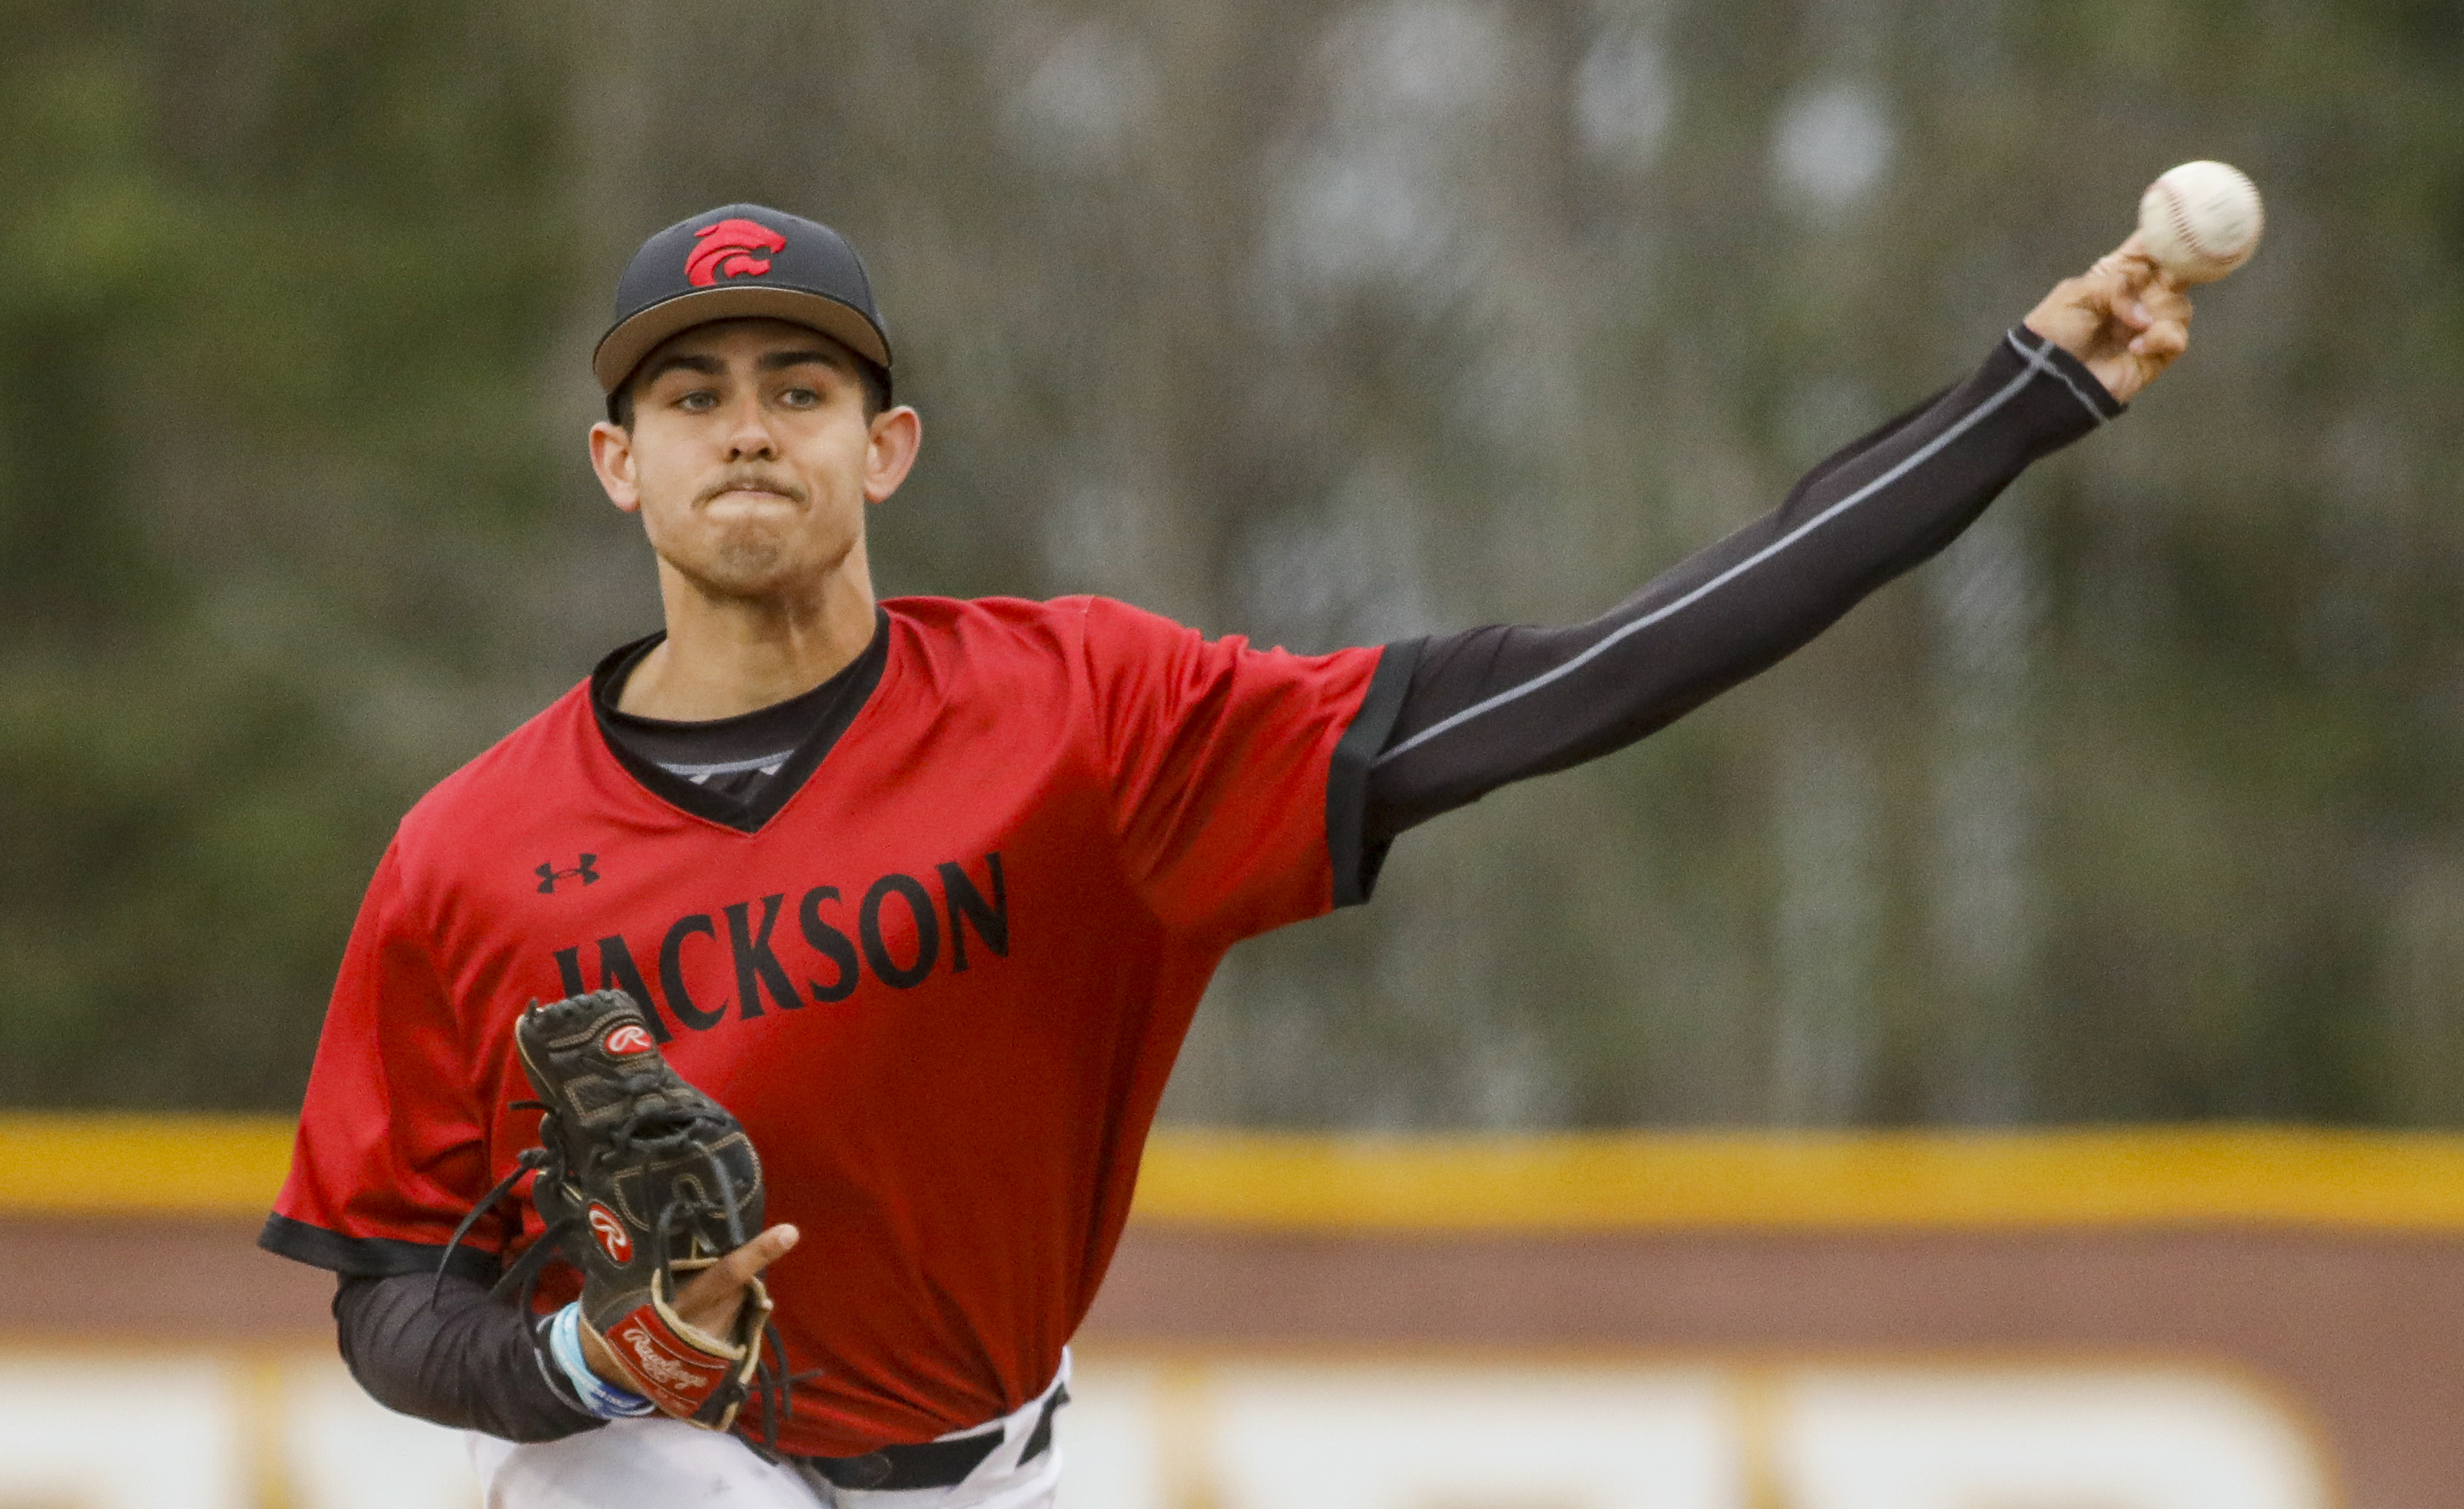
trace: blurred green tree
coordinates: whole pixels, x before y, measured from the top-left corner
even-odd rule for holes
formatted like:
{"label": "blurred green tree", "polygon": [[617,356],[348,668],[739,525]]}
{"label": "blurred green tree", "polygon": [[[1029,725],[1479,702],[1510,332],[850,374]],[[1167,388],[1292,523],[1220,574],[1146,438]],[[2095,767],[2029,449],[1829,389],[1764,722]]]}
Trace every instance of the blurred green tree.
{"label": "blurred green tree", "polygon": [[919,475],[875,523],[887,590],[1116,593],[1216,631],[1318,649],[1493,620],[1579,617],[1766,506],[1831,446],[1963,371],[2051,283],[2120,239],[2144,182],[2186,157],[2234,160],[2270,192],[2270,237],[2251,269],[2204,297],[2191,356],[2124,420],[2028,477],[1969,537],[1789,664],[1625,755],[1496,796],[1398,845],[1376,905],[1236,951],[1188,1049],[1170,1115],[1298,1125],[1966,1122],[2245,1116],[2464,1125],[2464,464],[2450,438],[2464,428],[2464,3],[2435,0],[2231,8],[2184,0],[1260,0],[1235,7],[744,0],[719,14],[649,4],[72,8],[10,0],[0,90],[0,1103],[289,1106],[359,886],[407,803],[656,616],[641,549],[581,469],[587,352],[613,273],[642,233],[715,202],[762,198],[845,226],[870,259],[929,438]]}
{"label": "blurred green tree", "polygon": [[13,271],[0,289],[0,1099],[21,1104],[278,1106],[294,1099],[340,938],[394,815],[490,726],[453,687],[475,678],[506,623],[460,579],[459,559],[516,547],[555,495],[532,387],[540,350],[563,320],[571,260],[556,197],[565,65],[552,32],[482,5],[211,7],[168,3],[112,8],[11,3],[0,73],[0,255]]}

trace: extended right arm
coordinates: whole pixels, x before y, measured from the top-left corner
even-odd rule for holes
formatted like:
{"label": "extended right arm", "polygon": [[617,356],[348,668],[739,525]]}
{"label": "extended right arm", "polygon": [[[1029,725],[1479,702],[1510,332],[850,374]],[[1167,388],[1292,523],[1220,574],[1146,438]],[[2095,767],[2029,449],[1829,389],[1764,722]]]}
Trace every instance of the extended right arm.
{"label": "extended right arm", "polygon": [[1678,565],[1594,621],[1563,628],[1499,625],[1388,647],[1403,668],[1399,703],[1368,767],[1357,878],[1338,859],[1337,891],[1347,900],[1365,896],[1386,845],[1398,833],[1506,784],[1573,766],[1630,743],[1793,652],[1873,590],[1947,545],[2030,463],[2108,419],[2186,347],[2189,302],[2161,279],[2134,237],[2082,277],[2060,283],[1972,376],[1832,455],[1806,476],[1777,509]]}

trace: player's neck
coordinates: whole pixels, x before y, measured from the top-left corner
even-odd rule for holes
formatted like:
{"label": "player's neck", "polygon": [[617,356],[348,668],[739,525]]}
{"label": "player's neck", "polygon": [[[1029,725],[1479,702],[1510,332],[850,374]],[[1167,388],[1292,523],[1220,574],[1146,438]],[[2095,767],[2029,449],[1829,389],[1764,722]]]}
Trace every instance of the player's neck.
{"label": "player's neck", "polygon": [[732,717],[776,704],[816,687],[863,654],[875,630],[875,608],[869,574],[860,551],[811,589],[771,598],[728,598],[702,590],[660,563],[669,637],[642,659],[619,695],[617,706],[625,712],[667,721],[700,721]]}

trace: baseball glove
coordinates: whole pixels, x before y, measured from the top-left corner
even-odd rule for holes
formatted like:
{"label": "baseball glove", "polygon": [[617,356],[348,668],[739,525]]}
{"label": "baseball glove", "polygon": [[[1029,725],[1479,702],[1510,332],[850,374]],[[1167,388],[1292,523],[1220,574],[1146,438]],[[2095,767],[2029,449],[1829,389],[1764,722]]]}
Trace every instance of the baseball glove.
{"label": "baseball glove", "polygon": [[515,1029],[518,1058],[541,1108],[540,1145],[522,1154],[517,1166],[465,1220],[455,1242],[528,1171],[538,1171],[531,1195],[547,1230],[504,1274],[497,1290],[519,1293],[525,1307],[545,1261],[561,1255],[583,1273],[582,1318],[606,1341],[630,1376],[632,1387],[671,1415],[710,1431],[730,1431],[750,1394],[761,1394],[765,1439],[773,1441],[787,1387],[784,1370],[767,1361],[778,1352],[767,1291],[756,1277],[730,1335],[714,1335],[686,1320],[671,1306],[677,1285],[761,1231],[764,1202],[761,1167],[749,1138],[726,1109],[680,1077],[660,1054],[642,1009],[623,991],[605,990],[528,1008]]}

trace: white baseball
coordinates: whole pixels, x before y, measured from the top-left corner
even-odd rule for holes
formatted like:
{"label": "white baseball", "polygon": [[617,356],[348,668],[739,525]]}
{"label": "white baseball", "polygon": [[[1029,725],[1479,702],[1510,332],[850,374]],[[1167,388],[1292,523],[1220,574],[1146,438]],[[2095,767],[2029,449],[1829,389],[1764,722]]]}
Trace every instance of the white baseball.
{"label": "white baseball", "polygon": [[2148,188],[2140,204],[2140,230],[2148,254],[2176,285],[2197,284],[2220,278],[2241,266],[2255,251],[2265,223],[2259,191],[2246,175],[2224,163],[2196,160],[2168,169]]}

